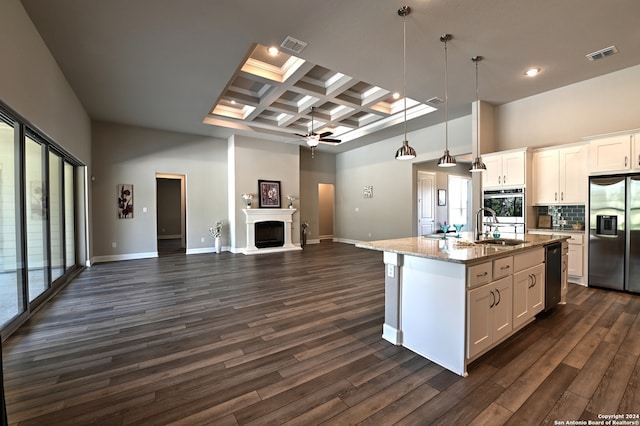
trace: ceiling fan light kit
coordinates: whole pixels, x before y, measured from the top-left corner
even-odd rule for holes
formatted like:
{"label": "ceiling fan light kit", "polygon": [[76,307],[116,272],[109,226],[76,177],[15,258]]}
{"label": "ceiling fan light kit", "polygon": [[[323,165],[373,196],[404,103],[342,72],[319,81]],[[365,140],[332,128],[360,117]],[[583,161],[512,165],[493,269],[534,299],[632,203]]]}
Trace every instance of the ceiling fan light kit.
{"label": "ceiling fan light kit", "polygon": [[478,86],[478,62],[482,61],[484,58],[478,55],[471,58],[471,59],[475,64],[476,90],[476,156],[471,165],[470,172],[482,172],[486,171],[486,166],[483,162],[481,158],[480,151],[480,133],[479,135],[480,128],[479,126],[480,114],[479,91]]}
{"label": "ceiling fan light kit", "polygon": [[448,67],[447,44],[453,37],[451,34],[445,34],[440,37],[440,41],[444,43],[445,63],[445,149],[444,154],[438,161],[438,166],[443,167],[452,167],[456,165],[456,161],[455,157],[451,156],[448,149]]}
{"label": "ceiling fan light kit", "polygon": [[304,134],[304,135],[295,133],[299,136],[303,137],[308,146],[311,148],[312,154],[312,158],[314,158],[314,149],[318,146],[320,142],[331,143],[336,143],[336,144],[342,141],[338,139],[328,138],[328,136],[332,135],[332,132],[328,131],[318,134],[314,132],[315,125],[314,121],[314,117],[315,107],[311,107],[311,118],[310,133]]}
{"label": "ceiling fan light kit", "polygon": [[403,6],[396,13],[403,18],[403,91],[404,113],[404,136],[403,145],[396,151],[395,158],[399,160],[409,160],[416,157],[416,152],[409,144],[407,138],[407,116],[406,83],[406,18],[410,13],[411,10],[409,6]]}

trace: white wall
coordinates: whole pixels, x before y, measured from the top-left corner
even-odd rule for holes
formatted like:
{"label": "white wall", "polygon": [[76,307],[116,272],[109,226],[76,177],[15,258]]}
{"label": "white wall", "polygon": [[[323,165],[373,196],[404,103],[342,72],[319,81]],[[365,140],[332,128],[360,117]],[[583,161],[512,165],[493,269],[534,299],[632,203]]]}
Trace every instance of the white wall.
{"label": "white wall", "polygon": [[[93,179],[90,184],[93,192],[93,221],[95,225],[93,248],[93,261],[99,261],[154,256],[157,250],[156,189],[156,173],[186,175],[186,243],[188,252],[213,251],[213,241],[208,230],[218,219],[227,222],[227,145],[225,140],[106,123],[96,122],[93,127],[94,155]],[[118,219],[116,212],[117,184],[134,184],[134,219]],[[223,245],[228,245],[228,235],[223,234]]]}

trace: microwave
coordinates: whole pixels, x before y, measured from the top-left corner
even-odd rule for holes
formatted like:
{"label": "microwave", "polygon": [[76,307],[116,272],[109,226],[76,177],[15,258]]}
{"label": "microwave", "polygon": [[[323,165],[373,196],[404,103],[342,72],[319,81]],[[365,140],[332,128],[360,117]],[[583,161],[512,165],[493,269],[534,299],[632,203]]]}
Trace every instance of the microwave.
{"label": "microwave", "polygon": [[[508,224],[525,224],[525,192],[524,188],[513,188],[515,189],[493,190],[488,190],[483,192],[483,206],[491,209],[495,211],[499,223]],[[485,219],[493,216],[485,209],[484,213]]]}

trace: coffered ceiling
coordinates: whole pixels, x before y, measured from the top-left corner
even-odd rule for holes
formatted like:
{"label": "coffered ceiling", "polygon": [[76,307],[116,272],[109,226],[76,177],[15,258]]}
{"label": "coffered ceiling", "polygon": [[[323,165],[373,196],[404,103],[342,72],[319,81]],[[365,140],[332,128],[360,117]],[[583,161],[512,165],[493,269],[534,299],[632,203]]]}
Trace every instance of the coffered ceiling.
{"label": "coffered ceiling", "polygon": [[[403,106],[390,95],[403,89],[403,23],[396,11],[406,4],[413,10],[407,18],[407,83],[409,131],[444,121],[443,105],[429,103],[432,98],[444,99],[444,55],[440,35],[450,32],[454,38],[449,44],[449,119],[467,115],[475,98],[475,69],[470,57],[480,54],[486,58],[480,65],[480,98],[497,105],[640,64],[640,3],[636,0],[417,0],[413,3],[393,0],[180,0],[21,0],[24,7],[92,119],[222,138],[237,134],[287,143],[305,143],[297,134],[310,132],[310,107],[315,107],[315,132],[329,131],[344,142],[319,149],[340,152],[403,133]],[[586,54],[614,45],[619,53],[597,61],[588,60]],[[524,71],[533,66],[542,70],[537,78],[525,77]],[[269,57],[266,47],[280,46],[279,55]],[[303,44],[283,43],[289,36]]]}

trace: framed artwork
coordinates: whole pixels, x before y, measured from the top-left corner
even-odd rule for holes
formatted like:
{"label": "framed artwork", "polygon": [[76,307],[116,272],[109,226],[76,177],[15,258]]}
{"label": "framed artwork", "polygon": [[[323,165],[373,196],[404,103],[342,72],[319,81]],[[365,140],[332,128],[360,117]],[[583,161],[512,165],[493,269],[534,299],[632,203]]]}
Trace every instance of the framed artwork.
{"label": "framed artwork", "polygon": [[446,204],[446,190],[444,189],[438,189],[438,206],[445,206]]}
{"label": "framed artwork", "polygon": [[281,204],[280,181],[266,180],[258,180],[259,208],[281,208]]}
{"label": "framed artwork", "polygon": [[373,186],[364,186],[363,194],[364,198],[372,198],[373,196]]}
{"label": "framed artwork", "polygon": [[119,184],[117,189],[118,193],[117,200],[118,198],[118,218],[123,219],[133,219],[134,214],[133,203],[133,184]]}

